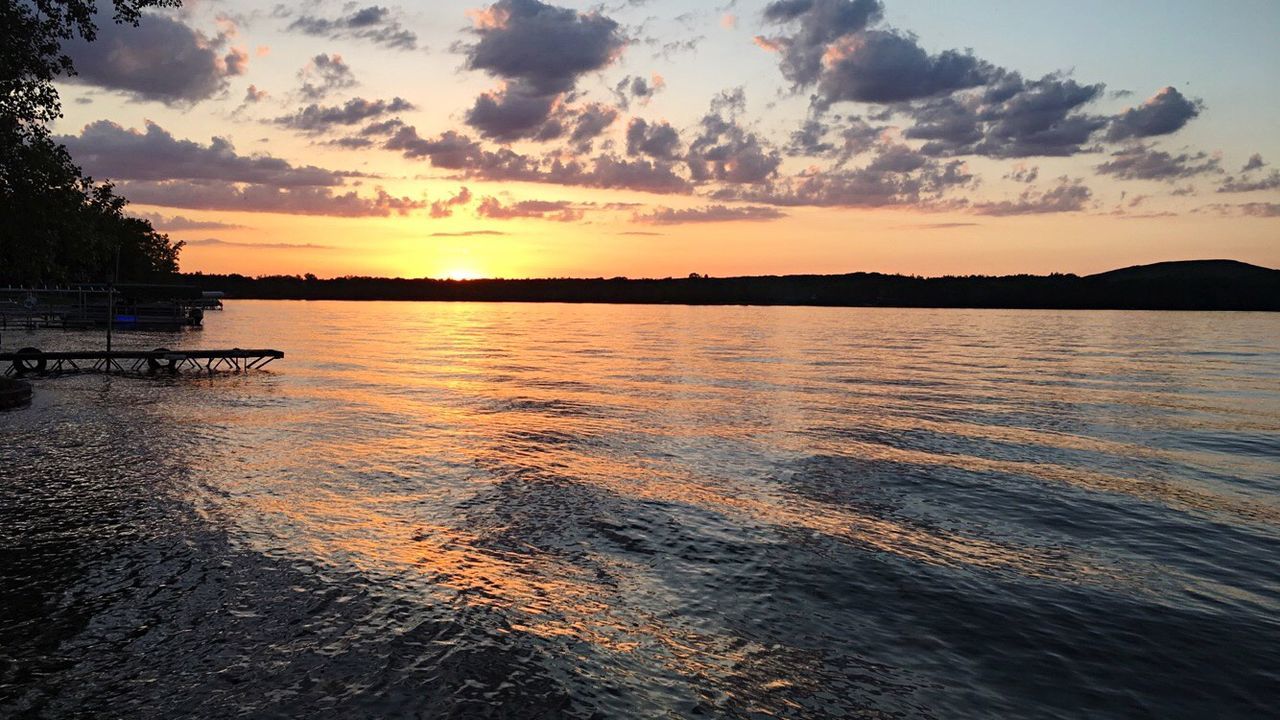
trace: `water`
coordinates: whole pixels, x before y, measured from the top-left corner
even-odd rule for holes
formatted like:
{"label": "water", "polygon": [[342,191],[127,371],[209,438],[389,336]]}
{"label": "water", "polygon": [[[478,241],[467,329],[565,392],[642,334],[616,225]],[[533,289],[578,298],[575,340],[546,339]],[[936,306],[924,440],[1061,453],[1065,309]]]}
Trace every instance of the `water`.
{"label": "water", "polygon": [[[0,717],[94,717],[836,717],[1261,717],[1273,714],[1280,683],[1280,315],[527,305],[270,303],[239,301],[187,335],[123,335],[131,346],[278,347],[289,356],[262,374],[164,380],[76,377],[37,380],[34,406],[0,419]],[[90,335],[5,333],[4,344],[64,348],[98,342]]]}

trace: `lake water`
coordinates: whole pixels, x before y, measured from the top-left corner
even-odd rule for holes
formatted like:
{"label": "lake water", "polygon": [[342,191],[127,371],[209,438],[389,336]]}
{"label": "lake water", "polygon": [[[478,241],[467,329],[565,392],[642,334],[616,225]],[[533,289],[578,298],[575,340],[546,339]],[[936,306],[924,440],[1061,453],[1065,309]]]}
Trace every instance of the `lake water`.
{"label": "lake water", "polygon": [[[33,407],[0,416],[0,717],[387,717],[1184,718],[1273,716],[1280,696],[1280,314],[1245,314],[237,302],[185,335],[118,335],[118,346],[274,347],[289,355],[261,374],[177,379],[39,378]],[[4,347],[78,348],[101,342],[94,334],[5,332]]]}

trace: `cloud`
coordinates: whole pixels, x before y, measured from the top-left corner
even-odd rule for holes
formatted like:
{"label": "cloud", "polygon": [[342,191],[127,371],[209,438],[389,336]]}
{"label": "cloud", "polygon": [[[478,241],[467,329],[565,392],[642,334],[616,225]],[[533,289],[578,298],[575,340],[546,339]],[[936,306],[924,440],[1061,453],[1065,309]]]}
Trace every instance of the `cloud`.
{"label": "cloud", "polygon": [[1100,97],[1106,87],[1101,84],[1083,85],[1054,73],[1034,81],[1027,81],[1014,74],[984,92],[978,115],[983,124],[983,139],[972,150],[978,154],[992,157],[1009,158],[1040,156],[1069,156],[1079,153],[1095,132],[1105,127],[1107,120],[1102,117],[1083,114],[1076,111]]}
{"label": "cloud", "polygon": [[149,221],[159,231],[177,231],[223,229],[235,229],[242,226],[222,222],[194,220],[181,216],[166,216],[158,213],[138,212],[131,212],[136,217]]}
{"label": "cloud", "polygon": [[506,142],[522,139],[549,141],[568,136],[568,142],[580,152],[589,152],[594,140],[612,125],[619,115],[617,109],[600,103],[595,103],[574,107],[564,105],[557,96],[528,95],[524,86],[517,85],[480,95],[466,115],[467,123],[478,130],[484,137]]}
{"label": "cloud", "polygon": [[209,98],[223,91],[227,85],[227,78],[243,74],[247,70],[248,52],[238,48],[222,51],[230,35],[223,34],[210,38],[171,16],[143,13],[137,28],[127,23],[119,24],[104,16],[97,17],[98,31],[94,42],[76,38],[64,42],[63,49],[73,61],[77,74],[67,81],[124,92],[137,100],[156,101],[171,105],[190,105]]}
{"label": "cloud", "polygon": [[674,161],[679,158],[681,143],[678,131],[666,122],[651,124],[640,118],[634,118],[628,126],[626,136],[627,154],[631,156],[641,155],[660,160]]}
{"label": "cloud", "polygon": [[1101,174],[1110,175],[1127,180],[1150,180],[1173,181],[1202,174],[1222,172],[1220,160],[1212,157],[1203,152],[1193,154],[1183,153],[1175,156],[1146,145],[1135,145],[1120,150],[1112,154],[1113,159],[1096,167],[1096,171]]}
{"label": "cloud", "polygon": [[572,92],[580,76],[606,68],[617,58],[626,42],[617,23],[598,12],[584,12],[552,6],[533,0],[501,0],[487,8],[472,12],[477,42],[463,47],[469,69],[483,71],[505,82],[501,88],[478,96],[466,117],[466,122],[486,137],[504,141],[523,139],[548,140],[560,137],[568,125],[563,107],[566,94]]}
{"label": "cloud", "polygon": [[[416,50],[418,41],[416,33],[403,27],[390,9],[379,6],[368,6],[352,10],[335,18],[325,18],[312,15],[299,15],[287,26],[287,30],[333,39],[362,39],[387,48],[399,50]],[[277,5],[274,14],[278,17],[291,17],[292,10],[284,5]]]}
{"label": "cloud", "polygon": [[361,196],[355,191],[340,193],[329,187],[282,187],[257,184],[241,185],[223,181],[191,181],[177,180],[162,182],[126,182],[117,186],[120,193],[136,203],[168,207],[218,211],[259,212],[340,217],[386,217],[393,214],[404,215],[426,206],[426,202],[404,197],[395,197],[378,188],[373,196]]}
{"label": "cloud", "polygon": [[780,53],[783,75],[797,86],[808,86],[818,79],[829,45],[840,38],[863,30],[881,19],[884,6],[877,0],[778,0],[765,6],[764,19],[772,23],[797,26],[793,34],[773,38],[757,37],[757,44]]}
{"label": "cloud", "polygon": [[1039,167],[1037,166],[1028,168],[1027,166],[1020,163],[1013,168],[1009,173],[1003,176],[1003,178],[1017,182],[1029,184],[1035,182],[1039,177]]}
{"label": "cloud", "polygon": [[928,230],[940,230],[955,229],[981,226],[981,223],[967,222],[943,222],[939,223],[926,223],[898,226],[901,229]]}
{"label": "cloud", "polygon": [[600,103],[592,103],[576,110],[568,117],[572,117],[572,130],[568,141],[578,153],[587,153],[591,151],[595,140],[612,126],[617,119],[619,114],[617,109]]}
{"label": "cloud", "polygon": [[659,92],[666,88],[666,82],[662,75],[655,74],[648,80],[639,76],[625,76],[613,89],[613,93],[621,109],[625,110],[629,109],[631,102],[635,101],[644,107]]}
{"label": "cloud", "polygon": [[436,232],[429,235],[430,237],[449,238],[474,237],[481,236],[507,236],[508,233],[499,231],[487,230],[476,230],[472,231],[452,232]]}
{"label": "cloud", "polygon": [[713,181],[736,184],[755,184],[764,182],[775,176],[782,160],[780,152],[757,134],[742,127],[735,116],[745,108],[745,97],[741,88],[722,95],[713,100],[711,111],[702,118],[700,135],[691,142],[686,159],[692,178],[696,182]]}
{"label": "cloud", "polygon": [[581,75],[600,70],[612,63],[626,43],[617,22],[597,12],[583,12],[545,4],[536,0],[500,0],[488,8],[473,13],[479,40],[466,48],[468,67],[511,81],[522,81],[534,94],[555,95],[571,90]]}
{"label": "cloud", "polygon": [[1205,206],[1196,210],[1196,212],[1215,212],[1221,215],[1230,215],[1261,218],[1280,218],[1280,203],[1268,202],[1254,202],[1256,203],[1232,204],[1216,204]]}
{"label": "cloud", "polygon": [[691,190],[691,184],[675,172],[672,164],[643,158],[625,159],[609,153],[583,159],[542,158],[521,154],[505,148],[494,151],[486,150],[477,142],[454,131],[448,131],[434,138],[421,138],[413,126],[403,126],[382,145],[386,149],[399,151],[409,159],[428,159],[434,167],[460,171],[462,176],[497,181],[521,181],[615,189],[626,189],[658,193],[683,193]]}
{"label": "cloud", "polygon": [[473,168],[484,159],[485,153],[479,143],[466,136],[450,130],[433,139],[426,139],[419,136],[414,126],[400,126],[382,146],[386,149],[401,152],[404,157],[411,159],[429,159],[434,167],[458,170],[468,168]]}
{"label": "cloud", "polygon": [[611,154],[603,154],[584,163],[576,161],[569,163],[553,162],[547,172],[535,179],[569,185],[577,185],[601,188],[634,190],[662,194],[688,192],[691,188],[690,182],[678,175],[670,163],[645,159],[624,159]]}
{"label": "cloud", "polygon": [[472,195],[468,188],[462,187],[456,195],[446,199],[433,202],[431,206],[430,217],[438,219],[451,217],[455,207],[464,206],[470,203]]}
{"label": "cloud", "polygon": [[1006,73],[995,83],[976,92],[934,99],[912,106],[904,112],[915,121],[904,133],[906,138],[926,141],[921,150],[932,156],[979,155],[998,158],[1016,158],[1040,156],[1070,156],[1083,152],[1091,137],[1109,123],[1105,117],[1085,114],[1082,109],[1103,95],[1104,85],[1083,85],[1057,74],[1046,75],[1038,80],[1026,80],[1016,73]]}
{"label": "cloud", "polygon": [[522,139],[550,140],[558,137],[564,132],[561,124],[552,122],[552,111],[559,101],[559,95],[538,93],[524,83],[517,83],[498,90],[481,94],[466,115],[466,123],[480,132],[481,136],[502,141],[511,141]]}
{"label": "cloud", "polygon": [[887,31],[866,31],[842,39],[828,48],[824,58],[825,65],[819,84],[820,100],[827,105],[842,101],[890,103],[933,97],[987,84],[998,75],[996,67],[969,54],[948,50],[936,55],[929,55],[917,43],[914,37]]}
{"label": "cloud", "polygon": [[1189,100],[1173,87],[1166,87],[1141,105],[1127,110],[1113,119],[1107,135],[1107,140],[1116,141],[1146,138],[1170,134],[1179,130],[1200,114],[1202,102]]}
{"label": "cloud", "polygon": [[277,117],[272,121],[276,124],[296,130],[312,134],[327,132],[337,126],[352,125],[389,114],[416,109],[414,105],[400,97],[396,97],[389,101],[380,99],[372,100],[356,97],[339,106],[324,106],[314,103],[308,105],[289,115]]}
{"label": "cloud", "polygon": [[1273,190],[1280,189],[1280,171],[1272,171],[1272,173],[1257,180],[1249,180],[1245,178],[1229,177],[1217,191],[1221,193],[1241,193]]}
{"label": "cloud", "polygon": [[972,211],[980,215],[999,216],[1007,216],[1078,212],[1084,209],[1092,199],[1092,192],[1080,179],[1072,180],[1065,176],[1058,179],[1058,185],[1042,192],[1031,189],[1024,191],[1016,200],[1008,201],[977,203],[972,206]]}
{"label": "cloud", "polygon": [[306,100],[320,100],[333,93],[353,87],[357,84],[353,72],[340,55],[322,53],[313,57],[298,73],[300,84],[299,94]]}
{"label": "cloud", "polygon": [[787,217],[786,213],[775,208],[754,206],[744,207],[731,207],[723,205],[712,205],[701,208],[685,209],[658,208],[649,213],[637,213],[632,216],[632,221],[640,224],[667,225],[745,221],[770,221]]}
{"label": "cloud", "polygon": [[211,246],[232,247],[250,249],[285,249],[294,250],[298,249],[317,250],[331,250],[334,246],[310,243],[298,244],[269,242],[265,243],[227,241],[215,238],[207,238],[196,240],[184,240],[185,246]]}
{"label": "cloud", "polygon": [[539,200],[521,201],[505,206],[495,197],[483,198],[477,208],[477,214],[481,217],[499,220],[524,219],[540,219],[558,222],[573,222],[583,218],[583,211],[567,201],[545,201]]}
{"label": "cloud", "polygon": [[[791,34],[758,38],[758,45],[779,53],[782,73],[798,88],[817,87],[812,102],[818,116],[841,101],[884,104],[914,120],[902,131],[907,138],[925,141],[925,153],[935,156],[983,155],[993,157],[1069,156],[1083,151],[1093,135],[1114,121],[1081,112],[1082,107],[1102,96],[1104,85],[1083,85],[1056,73],[1033,81],[960,50],[945,50],[932,55],[922,48],[914,35],[873,27],[882,19],[883,7],[879,0],[780,0],[765,7],[765,19],[794,29]],[[793,135],[789,153],[816,157],[836,150],[824,139],[829,129],[815,117]],[[1134,117],[1126,125],[1156,131],[1159,121]],[[1161,117],[1171,113],[1173,96],[1160,98]]]}
{"label": "cloud", "polygon": [[259,89],[255,84],[250,84],[247,89],[243,101],[244,104],[255,104],[267,98],[269,94],[266,90]]}
{"label": "cloud", "polygon": [[1280,217],[1280,203],[1245,203],[1237,206],[1242,215],[1256,217],[1265,217],[1269,218]]}
{"label": "cloud", "polygon": [[[843,127],[839,128],[816,118],[807,119],[799,129],[792,133],[786,151],[790,156],[821,157],[830,157],[835,160],[838,167],[847,164],[853,157],[869,151],[881,142],[889,127],[871,124],[859,116],[843,118]],[[828,138],[833,132],[838,132],[838,143]]]}
{"label": "cloud", "polygon": [[1267,165],[1261,154],[1255,152],[1241,169],[1241,173],[1246,173],[1261,169]]}
{"label": "cloud", "polygon": [[91,175],[119,180],[213,180],[243,183],[260,183],[284,187],[339,186],[347,174],[311,166],[295,166],[284,160],[267,155],[240,156],[226,139],[215,137],[207,146],[188,140],[179,140],[155,123],[148,122],[144,131],[124,128],[114,122],[103,120],[86,125],[79,136],[60,136],[56,140],[65,145],[75,160]]}
{"label": "cloud", "polygon": [[812,169],[761,188],[739,189],[729,188],[715,192],[715,197],[783,206],[803,206],[869,208],[936,204],[949,191],[969,185],[974,181],[961,160],[942,162],[919,154],[904,146],[881,146],[877,155],[863,168],[826,170]]}

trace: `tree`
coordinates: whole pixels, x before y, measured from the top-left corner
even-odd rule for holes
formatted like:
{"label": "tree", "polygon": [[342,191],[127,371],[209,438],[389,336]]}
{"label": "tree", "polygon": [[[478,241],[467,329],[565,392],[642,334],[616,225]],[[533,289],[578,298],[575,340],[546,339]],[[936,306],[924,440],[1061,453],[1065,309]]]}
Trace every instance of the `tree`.
{"label": "tree", "polygon": [[[81,172],[64,147],[51,140],[47,125],[62,114],[54,79],[75,73],[72,62],[62,49],[62,43],[78,37],[91,42],[96,34],[96,4],[91,0],[0,0],[0,149],[0,281],[12,283],[77,282],[105,279],[113,269],[118,250],[122,277],[138,280],[175,272],[182,245],[155,231],[149,222],[124,216],[125,200],[115,194],[111,184],[98,184]],[[114,21],[136,24],[144,7],[176,7],[180,0],[114,0]]]}

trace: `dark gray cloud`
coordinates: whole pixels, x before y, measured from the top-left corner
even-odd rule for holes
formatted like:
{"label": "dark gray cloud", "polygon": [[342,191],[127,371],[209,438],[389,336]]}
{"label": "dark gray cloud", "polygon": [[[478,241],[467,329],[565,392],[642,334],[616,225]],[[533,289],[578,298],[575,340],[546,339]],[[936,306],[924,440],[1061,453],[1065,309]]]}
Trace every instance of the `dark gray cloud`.
{"label": "dark gray cloud", "polygon": [[1280,171],[1273,171],[1268,175],[1255,179],[1230,177],[1219,187],[1218,192],[1225,193],[1241,193],[1276,190],[1280,188]]}
{"label": "dark gray cloud", "polygon": [[1042,192],[1032,189],[1025,190],[1016,200],[972,204],[972,211],[980,215],[1001,216],[1030,215],[1077,212],[1084,210],[1092,199],[1092,191],[1079,179],[1072,180],[1065,176],[1058,179],[1058,185]]}
{"label": "dark gray cloud", "polygon": [[580,76],[605,68],[615,60],[627,42],[617,23],[598,12],[585,12],[553,6],[533,0],[502,0],[473,14],[478,41],[464,47],[469,69],[484,71],[506,82],[502,88],[478,96],[465,120],[485,137],[506,142],[522,139],[547,141],[577,130],[579,115],[585,112],[598,119],[604,116],[591,110],[573,110],[565,108],[566,95],[572,92]]}
{"label": "dark gray cloud", "polygon": [[627,155],[632,156],[642,155],[659,160],[674,161],[679,158],[681,146],[679,132],[667,122],[650,124],[642,118],[634,118],[628,126],[626,136]]}
{"label": "dark gray cloud", "polygon": [[1009,173],[1003,176],[1005,179],[1027,184],[1034,183],[1039,177],[1039,166],[1029,168],[1025,165],[1019,164],[1014,167]]}
{"label": "dark gray cloud", "polygon": [[[389,8],[378,6],[369,6],[349,11],[333,19],[304,14],[296,16],[288,26],[288,30],[314,36],[327,37],[333,39],[362,39],[391,49],[404,50],[413,50],[417,48],[418,38],[416,33],[403,27],[400,21]],[[277,5],[273,14],[279,17],[293,17],[293,8],[283,5]]]}
{"label": "dark gray cloud", "polygon": [[[592,103],[583,107],[574,109],[565,120],[571,129],[568,139],[575,151],[581,153],[589,153],[593,149],[594,141],[608,130],[616,121],[619,114],[617,109],[600,103]],[[570,117],[572,122],[567,122]]]}
{"label": "dark gray cloud", "polygon": [[194,181],[177,180],[164,182],[139,181],[120,183],[118,190],[135,203],[168,207],[218,211],[256,212],[343,217],[384,217],[394,214],[403,215],[426,206],[426,202],[391,195],[380,188],[371,196],[362,196],[355,190],[343,193],[327,187],[283,187],[257,184],[243,185],[222,181]]}
{"label": "dark gray cloud", "polygon": [[184,216],[168,216],[157,213],[139,212],[132,212],[135,217],[149,221],[155,229],[162,231],[178,231],[224,229],[234,229],[242,226],[215,221],[192,220]]}
{"label": "dark gray cloud", "polygon": [[616,189],[627,189],[659,193],[682,193],[691,190],[691,184],[675,172],[672,163],[641,158],[625,159],[609,153],[585,159],[540,158],[515,152],[507,148],[488,150],[471,138],[450,130],[435,138],[422,138],[412,126],[400,127],[384,144],[384,148],[400,152],[407,158],[429,160],[435,167],[460,171],[461,176],[498,181],[522,181]]}
{"label": "dark gray cloud", "polygon": [[369,148],[374,146],[378,143],[370,138],[357,136],[353,137],[349,136],[327,140],[324,144],[351,150],[356,150]]}
{"label": "dark gray cloud", "polygon": [[385,149],[400,152],[404,157],[412,159],[429,159],[434,167],[457,170],[476,167],[484,159],[485,153],[480,144],[468,137],[450,130],[433,139],[426,139],[418,135],[415,126],[402,126],[396,129],[383,145]]}
{"label": "dark gray cloud", "polygon": [[498,220],[525,219],[540,219],[558,222],[574,222],[583,218],[583,211],[567,201],[544,201],[540,200],[520,201],[505,206],[496,197],[484,197],[477,207],[477,214],[481,217]]}
{"label": "dark gray cloud", "polygon": [[499,78],[526,83],[533,93],[552,95],[571,91],[579,76],[605,68],[618,56],[626,42],[617,22],[596,12],[585,12],[545,4],[536,0],[500,0],[488,8],[476,13],[478,41],[466,48],[468,68],[487,72]]}
{"label": "dark gray cloud", "polygon": [[740,88],[713,98],[710,112],[703,117],[699,136],[690,142],[686,160],[693,181],[699,183],[711,181],[735,184],[755,184],[767,181],[775,176],[782,160],[781,153],[755,132],[748,131],[739,124],[737,117],[745,109],[745,96]]}
{"label": "dark gray cloud", "polygon": [[1058,74],[1048,75],[1038,80],[1026,80],[1016,73],[1005,73],[994,83],[978,91],[934,99],[913,105],[903,111],[915,122],[904,131],[906,138],[924,141],[923,152],[937,157],[977,155],[999,158],[1047,156],[1070,156],[1089,150],[1088,143],[1109,121],[1106,117],[1084,113],[1084,108],[1102,96],[1104,85],[1082,85]]}
{"label": "dark gray cloud", "polygon": [[818,79],[829,45],[843,37],[863,30],[881,19],[884,6],[877,0],[776,0],[765,7],[764,16],[766,21],[795,27],[793,34],[769,38],[759,37],[760,44],[777,49],[781,56],[781,66],[784,76],[798,86],[808,86]]}
{"label": "dark gray cloud", "polygon": [[293,250],[297,249],[318,250],[331,250],[334,246],[309,243],[296,244],[290,243],[262,242],[246,242],[228,241],[216,238],[206,238],[195,240],[185,240],[184,243],[188,246],[210,246],[233,247],[249,249],[280,249]]}
{"label": "dark gray cloud", "polygon": [[632,216],[632,221],[639,224],[668,225],[746,221],[758,222],[775,220],[787,217],[786,213],[774,207],[748,206],[744,207],[733,207],[722,205],[711,205],[706,207],[686,209],[658,208],[648,213],[637,213]]}
{"label": "dark gray cloud", "polygon": [[1280,203],[1264,203],[1263,202],[1242,204],[1237,206],[1241,214],[1248,216],[1273,218],[1280,217]]}
{"label": "dark gray cloud", "polygon": [[626,76],[614,87],[613,93],[621,110],[629,110],[631,102],[635,101],[642,106],[646,105],[658,92],[665,88],[665,80],[662,76],[655,74],[649,79],[638,76]]}
{"label": "dark gray cloud", "polygon": [[466,122],[484,137],[507,142],[522,139],[552,140],[563,135],[563,125],[551,117],[553,109],[560,99],[559,95],[538,93],[525,83],[513,83],[499,90],[481,94],[466,115]]}
{"label": "dark gray cloud", "polygon": [[624,159],[611,154],[603,154],[584,163],[576,161],[569,163],[552,162],[548,172],[538,179],[563,184],[612,189],[626,189],[663,194],[688,192],[691,188],[689,181],[677,174],[671,163],[640,158],[634,159]]}
{"label": "dark gray cloud", "polygon": [[974,149],[977,154],[1002,158],[1045,156],[1069,156],[1079,153],[1094,134],[1108,124],[1105,118],[1079,112],[1083,107],[1100,97],[1105,88],[1104,84],[1082,85],[1059,75],[1049,75],[1034,81],[1024,81],[1021,77],[1014,75],[986,91],[978,114],[984,128],[983,139]]}
{"label": "dark gray cloud", "polygon": [[1112,141],[1149,138],[1174,133],[1200,114],[1202,102],[1189,100],[1173,87],[1166,87],[1141,105],[1129,109],[1114,118],[1106,137]]}
{"label": "dark gray cloud", "polygon": [[798,130],[792,132],[785,151],[789,156],[812,157],[828,157],[834,159],[837,167],[843,166],[853,158],[874,148],[888,128],[884,126],[872,125],[860,116],[851,116],[830,122],[814,117],[807,119]]}
{"label": "dark gray cloud", "polygon": [[303,99],[315,101],[320,100],[334,93],[354,87],[357,83],[353,72],[340,55],[322,53],[313,57],[298,73],[300,84],[299,92]]}
{"label": "dark gray cloud", "polygon": [[820,101],[825,104],[847,101],[878,103],[892,103],[946,95],[956,91],[985,85],[994,80],[999,72],[994,66],[969,54],[953,50],[931,55],[918,45],[914,37],[894,32],[870,30],[842,39],[826,51],[827,64],[818,82]]}
{"label": "dark gray cloud", "polygon": [[1222,173],[1220,160],[1202,152],[1173,155],[1146,145],[1139,144],[1124,148],[1112,154],[1113,159],[1096,167],[1097,172],[1127,180],[1155,180],[1172,182],[1181,179],[1208,173]]}
{"label": "dark gray cloud", "polygon": [[262,183],[282,187],[339,186],[347,174],[311,166],[294,166],[285,160],[265,155],[240,156],[228,140],[215,137],[207,146],[188,140],[179,140],[155,123],[148,123],[143,132],[103,120],[87,125],[78,136],[60,136],[56,140],[65,145],[75,160],[91,175],[118,180],[214,180],[248,183]]}
{"label": "dark gray cloud", "polygon": [[90,42],[77,38],[64,42],[63,49],[72,58],[77,74],[68,81],[124,92],[139,100],[156,101],[172,105],[190,105],[218,94],[226,88],[228,77],[243,74],[247,68],[248,53],[240,48],[226,49],[227,35],[208,37],[175,18],[166,15],[143,13],[137,27],[127,24],[117,24],[105,15],[97,17],[98,30],[96,39]]}
{"label": "dark gray cloud", "polygon": [[566,137],[571,146],[578,152],[589,152],[595,139],[605,132],[618,118],[618,109],[599,103],[592,103],[581,106],[568,106],[560,104],[560,96],[529,95],[523,85],[511,85],[500,91],[481,94],[467,115],[467,123],[478,130],[482,136],[503,142],[527,139],[545,142]]}
{"label": "dark gray cloud", "polygon": [[276,124],[296,130],[313,134],[327,132],[337,127],[357,124],[373,118],[414,109],[415,105],[397,96],[391,100],[369,100],[362,98],[354,98],[339,106],[325,106],[314,103],[308,105],[289,115],[277,117],[273,120]]}
{"label": "dark gray cloud", "polygon": [[867,166],[855,169],[813,170],[760,187],[723,189],[714,193],[714,197],[784,206],[851,207],[868,208],[912,205],[926,206],[938,203],[946,193],[971,184],[974,180],[960,160],[945,162],[923,156],[903,146],[881,146],[878,153]]}
{"label": "dark gray cloud", "polygon": [[1255,203],[1231,204],[1216,204],[1205,206],[1196,210],[1195,212],[1212,212],[1226,216],[1240,216],[1262,218],[1280,218],[1280,203],[1270,202],[1253,202]]}
{"label": "dark gray cloud", "polygon": [[1241,173],[1246,173],[1261,169],[1267,165],[1261,154],[1255,152],[1241,169]]}

